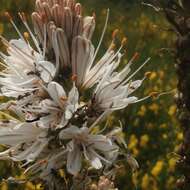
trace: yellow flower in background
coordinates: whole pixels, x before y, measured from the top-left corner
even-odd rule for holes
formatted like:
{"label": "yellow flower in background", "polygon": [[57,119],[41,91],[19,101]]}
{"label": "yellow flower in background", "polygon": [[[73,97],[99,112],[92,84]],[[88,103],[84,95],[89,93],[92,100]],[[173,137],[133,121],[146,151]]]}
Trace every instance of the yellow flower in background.
{"label": "yellow flower in background", "polygon": [[164,129],[167,128],[167,124],[165,123],[164,123],[160,125],[160,128]]}
{"label": "yellow flower in background", "polygon": [[157,78],[163,79],[165,75],[163,70],[160,70],[159,73],[159,77]]}
{"label": "yellow flower in background", "polygon": [[183,139],[183,133],[181,132],[177,134],[177,139],[180,141],[184,140]]}
{"label": "yellow flower in background", "polygon": [[132,151],[133,156],[136,157],[139,155],[139,150],[137,148],[133,148]]}
{"label": "yellow flower in background", "polygon": [[171,117],[172,116],[175,114],[177,109],[176,105],[172,105],[172,107],[171,105],[168,111],[168,113]]}
{"label": "yellow flower in background", "polygon": [[155,165],[151,171],[151,174],[155,177],[156,177],[160,174],[162,170],[164,165],[163,161],[157,161]]}
{"label": "yellow flower in background", "polygon": [[141,148],[142,147],[146,147],[148,142],[149,142],[149,137],[146,133],[145,135],[141,136],[140,143]]}
{"label": "yellow flower in background", "polygon": [[32,182],[27,182],[26,186],[26,190],[36,190],[36,186],[31,183]]}
{"label": "yellow flower in background", "polygon": [[4,30],[4,27],[2,23],[0,23],[0,34],[2,34]]}
{"label": "yellow flower in background", "polygon": [[175,178],[172,176],[171,175],[167,181],[166,186],[167,189],[171,189],[171,185],[172,187],[175,183]]}
{"label": "yellow flower in background", "polygon": [[172,172],[175,170],[176,162],[177,160],[174,158],[170,158],[172,159],[169,159],[168,163],[169,167],[168,170]]}
{"label": "yellow flower in background", "polygon": [[138,142],[138,141],[137,137],[133,134],[132,136],[131,134],[128,145],[129,150],[131,150],[137,146]]}
{"label": "yellow flower in background", "polygon": [[1,184],[1,190],[8,190],[8,186],[7,183],[3,182]]}
{"label": "yellow flower in background", "polygon": [[142,189],[147,190],[147,189],[149,186],[150,180],[150,176],[147,174],[145,174],[142,178],[141,187]]}
{"label": "yellow flower in background", "polygon": [[168,137],[168,135],[166,134],[162,134],[162,138],[166,140]]}
{"label": "yellow flower in background", "polygon": [[140,108],[140,109],[137,114],[140,116],[144,116],[146,114],[146,110],[147,110],[145,105],[142,105]]}
{"label": "yellow flower in background", "polygon": [[159,105],[155,103],[154,103],[150,105],[149,108],[149,109],[155,113],[156,114],[158,114],[159,109]]}

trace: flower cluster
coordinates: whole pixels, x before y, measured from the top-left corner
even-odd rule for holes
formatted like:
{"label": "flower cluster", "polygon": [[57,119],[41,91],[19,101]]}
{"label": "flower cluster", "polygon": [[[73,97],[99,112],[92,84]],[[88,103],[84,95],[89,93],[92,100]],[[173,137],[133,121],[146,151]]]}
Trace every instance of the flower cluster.
{"label": "flower cluster", "polygon": [[7,54],[1,52],[0,57],[2,61],[1,64],[4,68],[0,75],[1,96],[8,98],[8,101],[0,105],[0,109],[6,112],[7,116],[5,120],[1,120],[0,131],[0,143],[8,146],[9,148],[0,154],[0,159],[10,159],[14,161],[20,161],[24,162],[23,167],[26,168],[25,173],[29,175],[33,178],[40,178],[49,184],[50,189],[53,189],[54,173],[63,168],[70,174],[76,176],[89,170],[94,169],[101,170],[106,173],[112,169],[119,156],[124,156],[134,168],[138,166],[136,162],[127,152],[127,147],[121,135],[123,128],[116,127],[112,130],[105,127],[101,130],[95,130],[100,121],[114,111],[126,108],[129,104],[133,104],[150,97],[155,94],[139,99],[132,94],[138,89],[149,74],[148,72],[141,80],[132,80],[135,75],[149,60],[148,58],[138,69],[131,73],[131,65],[139,55],[136,53],[124,68],[119,67],[123,54],[123,49],[127,39],[123,39],[120,47],[116,49],[116,40],[118,29],[113,32],[111,44],[102,57],[98,60],[97,55],[104,37],[108,22],[109,10],[108,10],[104,28],[99,42],[96,49],[91,40],[95,27],[95,16],[83,16],[81,4],[77,3],[73,0],[61,0],[57,1],[47,0],[36,0],[36,9],[32,16],[35,34],[33,33],[28,24],[24,13],[18,13],[27,31],[23,35],[19,30],[9,13],[6,14],[19,36],[19,39],[7,40],[1,36],[2,42],[7,46]]}

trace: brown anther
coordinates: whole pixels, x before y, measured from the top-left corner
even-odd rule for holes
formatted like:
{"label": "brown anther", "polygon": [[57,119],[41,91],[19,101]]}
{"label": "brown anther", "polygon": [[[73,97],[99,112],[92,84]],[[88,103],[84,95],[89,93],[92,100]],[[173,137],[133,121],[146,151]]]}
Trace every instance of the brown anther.
{"label": "brown anther", "polygon": [[39,162],[40,166],[41,164],[45,164],[49,162],[46,160],[42,160],[40,161]]}
{"label": "brown anther", "polygon": [[135,52],[135,53],[132,58],[133,61],[137,60],[139,57],[140,56],[138,52]]}
{"label": "brown anther", "polygon": [[115,29],[112,34],[112,39],[115,39],[117,34],[118,34],[119,30],[120,29]]}
{"label": "brown anther", "polygon": [[77,81],[77,75],[75,74],[73,75],[72,75],[71,79],[73,82]]}
{"label": "brown anther", "polygon": [[64,96],[61,96],[60,99],[62,102],[66,102],[68,98]]}
{"label": "brown anther", "polygon": [[24,34],[23,35],[26,41],[29,41],[30,36],[28,32],[24,32]]}
{"label": "brown anther", "polygon": [[127,43],[127,37],[124,37],[122,40],[121,44],[123,45],[121,46],[125,46]]}
{"label": "brown anther", "polygon": [[111,50],[114,50],[116,46],[113,42],[110,47]]}
{"label": "brown anther", "polygon": [[13,20],[9,12],[6,11],[4,14],[9,20]]}
{"label": "brown anther", "polygon": [[158,97],[160,93],[158,92],[152,92],[148,95],[153,98],[157,98]]}
{"label": "brown anther", "polygon": [[147,72],[143,75],[147,78],[151,78],[150,77],[152,73],[153,72]]}

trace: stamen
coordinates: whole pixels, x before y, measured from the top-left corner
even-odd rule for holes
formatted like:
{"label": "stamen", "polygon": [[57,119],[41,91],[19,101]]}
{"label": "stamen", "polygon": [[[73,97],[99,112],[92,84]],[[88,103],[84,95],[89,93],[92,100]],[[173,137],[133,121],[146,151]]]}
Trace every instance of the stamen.
{"label": "stamen", "polygon": [[24,32],[23,36],[24,36],[25,41],[28,42],[30,37],[28,32]]}
{"label": "stamen", "polygon": [[127,38],[125,36],[122,40],[121,45],[124,46],[127,44]]}
{"label": "stamen", "polygon": [[136,51],[131,60],[132,62],[137,60],[139,58],[140,54],[137,52]]}
{"label": "stamen", "polygon": [[151,74],[153,73],[151,72],[147,72],[144,74],[145,78],[150,78]]}
{"label": "stamen", "polygon": [[6,68],[7,68],[9,67],[5,64],[1,62],[0,61],[0,65]]}
{"label": "stamen", "polygon": [[41,160],[41,162],[40,160],[38,164],[43,165],[43,164],[47,164],[49,162],[46,160]]}
{"label": "stamen", "polygon": [[24,40],[24,39],[18,28],[14,22],[12,17],[9,12],[5,12],[5,15],[9,20],[18,34],[21,39]]}
{"label": "stamen", "polygon": [[148,58],[135,72],[129,76],[126,80],[121,83],[121,84],[125,84],[135,75],[149,62],[151,58]]}
{"label": "stamen", "polygon": [[119,29],[115,29],[112,34],[112,38],[114,41],[116,37],[119,32]]}
{"label": "stamen", "polygon": [[109,50],[114,50],[116,46],[116,44],[112,43],[111,44],[109,48]]}
{"label": "stamen", "polygon": [[107,113],[111,111],[109,109],[105,111],[96,119],[96,121],[89,127],[89,131],[93,131],[91,130],[102,120],[104,116],[106,116]]}
{"label": "stamen", "polygon": [[43,58],[45,59],[46,50],[47,38],[47,29],[45,23],[44,26],[44,38],[43,51]]}
{"label": "stamen", "polygon": [[107,13],[106,19],[105,23],[101,37],[98,45],[92,60],[90,64],[91,65],[92,65],[96,57],[101,45],[106,31],[108,23],[109,17],[109,10],[108,8]]}
{"label": "stamen", "polygon": [[37,49],[42,56],[42,52],[39,46],[39,44],[37,40],[33,34],[29,26],[28,26],[25,14],[23,12],[21,13],[19,12],[18,14],[22,21],[29,33],[32,38],[33,41]]}

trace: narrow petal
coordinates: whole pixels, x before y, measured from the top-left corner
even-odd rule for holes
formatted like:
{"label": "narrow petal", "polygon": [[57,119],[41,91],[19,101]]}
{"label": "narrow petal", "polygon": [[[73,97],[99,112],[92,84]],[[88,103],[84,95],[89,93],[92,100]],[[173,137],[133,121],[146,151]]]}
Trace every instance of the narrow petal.
{"label": "narrow petal", "polygon": [[79,147],[75,145],[75,148],[73,149],[74,150],[68,153],[67,162],[67,168],[68,172],[74,175],[75,175],[80,172],[81,167],[82,163],[80,162],[82,162],[81,158],[82,160],[82,155]]}

